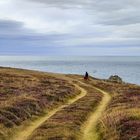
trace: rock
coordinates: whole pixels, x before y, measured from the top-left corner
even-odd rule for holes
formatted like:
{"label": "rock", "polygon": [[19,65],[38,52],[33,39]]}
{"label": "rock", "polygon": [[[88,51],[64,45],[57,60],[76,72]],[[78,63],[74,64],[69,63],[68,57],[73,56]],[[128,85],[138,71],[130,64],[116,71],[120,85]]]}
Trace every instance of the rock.
{"label": "rock", "polygon": [[113,75],[111,76],[110,76],[108,80],[111,82],[119,83],[123,83],[122,77],[121,79],[118,75]]}

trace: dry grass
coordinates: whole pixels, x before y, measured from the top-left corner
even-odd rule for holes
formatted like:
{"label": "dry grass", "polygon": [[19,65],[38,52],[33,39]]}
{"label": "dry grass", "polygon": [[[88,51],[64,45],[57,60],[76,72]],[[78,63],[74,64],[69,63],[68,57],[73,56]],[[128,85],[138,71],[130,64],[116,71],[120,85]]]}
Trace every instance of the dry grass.
{"label": "dry grass", "polygon": [[63,108],[52,116],[33,132],[29,139],[30,140],[75,140],[82,136],[81,127],[86,121],[92,112],[94,112],[102,99],[103,95],[92,87],[93,86],[97,87],[105,91],[109,92],[112,98],[109,104],[103,114],[97,126],[97,130],[99,135],[99,140],[140,140],[140,87],[135,85],[127,84],[118,84],[96,79],[92,79],[87,82],[83,81],[82,77],[77,75],[68,75],[66,76],[86,83],[82,84],[73,80],[73,83],[69,83],[66,79],[57,78],[53,75],[45,73],[26,70],[15,69],[5,68],[0,68],[0,140],[4,140],[10,136],[10,135],[14,135],[15,130],[18,130],[19,127],[24,126],[27,122],[39,117],[43,115],[44,109],[49,111],[65,103],[70,99],[75,97],[81,92],[74,86],[75,82],[77,84],[86,90],[88,94],[82,98],[70,105]]}
{"label": "dry grass", "polygon": [[38,116],[42,115],[44,110],[48,110],[48,111],[62,104],[67,101],[68,98],[71,98],[76,96],[79,92],[74,86],[67,82],[67,81],[50,76],[44,73],[24,70],[14,69],[4,68],[0,68],[0,139],[5,139],[9,134],[14,132],[13,130],[28,120],[31,120],[34,116]]}
{"label": "dry grass", "polygon": [[109,105],[104,113],[98,126],[98,131],[100,131],[100,139],[103,140],[140,140],[140,95],[140,87],[135,85],[127,84],[116,84],[98,81],[99,82],[97,82],[93,84],[99,87],[112,93],[112,99]]}
{"label": "dry grass", "polygon": [[38,129],[37,128],[29,139],[30,140],[53,140],[75,140],[82,135],[81,132],[81,127],[83,123],[87,120],[87,118],[90,114],[92,112],[96,109],[97,106],[100,102],[102,98],[102,94],[98,91],[97,91],[93,88],[88,86],[82,85],[79,83],[76,84],[80,84],[80,86],[87,90],[88,94],[87,95],[71,105],[62,109],[62,110],[58,112],[52,117],[48,120],[41,126]]}

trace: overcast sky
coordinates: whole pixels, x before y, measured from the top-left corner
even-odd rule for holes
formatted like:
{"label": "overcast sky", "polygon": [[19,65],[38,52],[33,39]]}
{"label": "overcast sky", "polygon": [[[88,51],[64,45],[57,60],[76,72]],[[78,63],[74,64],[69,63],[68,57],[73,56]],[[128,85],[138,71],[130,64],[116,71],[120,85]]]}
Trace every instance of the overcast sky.
{"label": "overcast sky", "polygon": [[140,56],[140,0],[0,0],[0,55],[131,55],[135,55]]}

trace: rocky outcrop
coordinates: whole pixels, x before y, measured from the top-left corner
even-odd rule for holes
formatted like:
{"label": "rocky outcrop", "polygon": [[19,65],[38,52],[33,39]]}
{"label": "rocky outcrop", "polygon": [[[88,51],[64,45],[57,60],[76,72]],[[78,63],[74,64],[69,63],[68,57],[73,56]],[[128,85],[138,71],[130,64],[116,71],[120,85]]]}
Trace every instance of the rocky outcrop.
{"label": "rocky outcrop", "polygon": [[123,82],[122,78],[117,75],[111,75],[108,80],[108,81],[118,83],[123,83]]}

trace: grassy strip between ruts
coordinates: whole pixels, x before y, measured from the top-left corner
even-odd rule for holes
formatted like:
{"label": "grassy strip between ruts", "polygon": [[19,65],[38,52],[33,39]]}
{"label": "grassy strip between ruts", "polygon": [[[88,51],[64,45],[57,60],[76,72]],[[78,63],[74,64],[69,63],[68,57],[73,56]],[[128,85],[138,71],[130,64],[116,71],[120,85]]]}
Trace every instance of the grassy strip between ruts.
{"label": "grassy strip between ruts", "polygon": [[74,140],[81,136],[81,128],[82,124],[86,121],[91,112],[93,112],[96,108],[100,102],[102,98],[102,94],[101,93],[90,86],[82,85],[80,85],[82,84],[77,82],[76,84],[77,84],[86,90],[87,90],[87,95],[80,99],[76,102],[64,108],[49,119],[42,125],[37,129],[34,132],[30,137],[29,140],[47,140],[45,139],[52,140]]}

